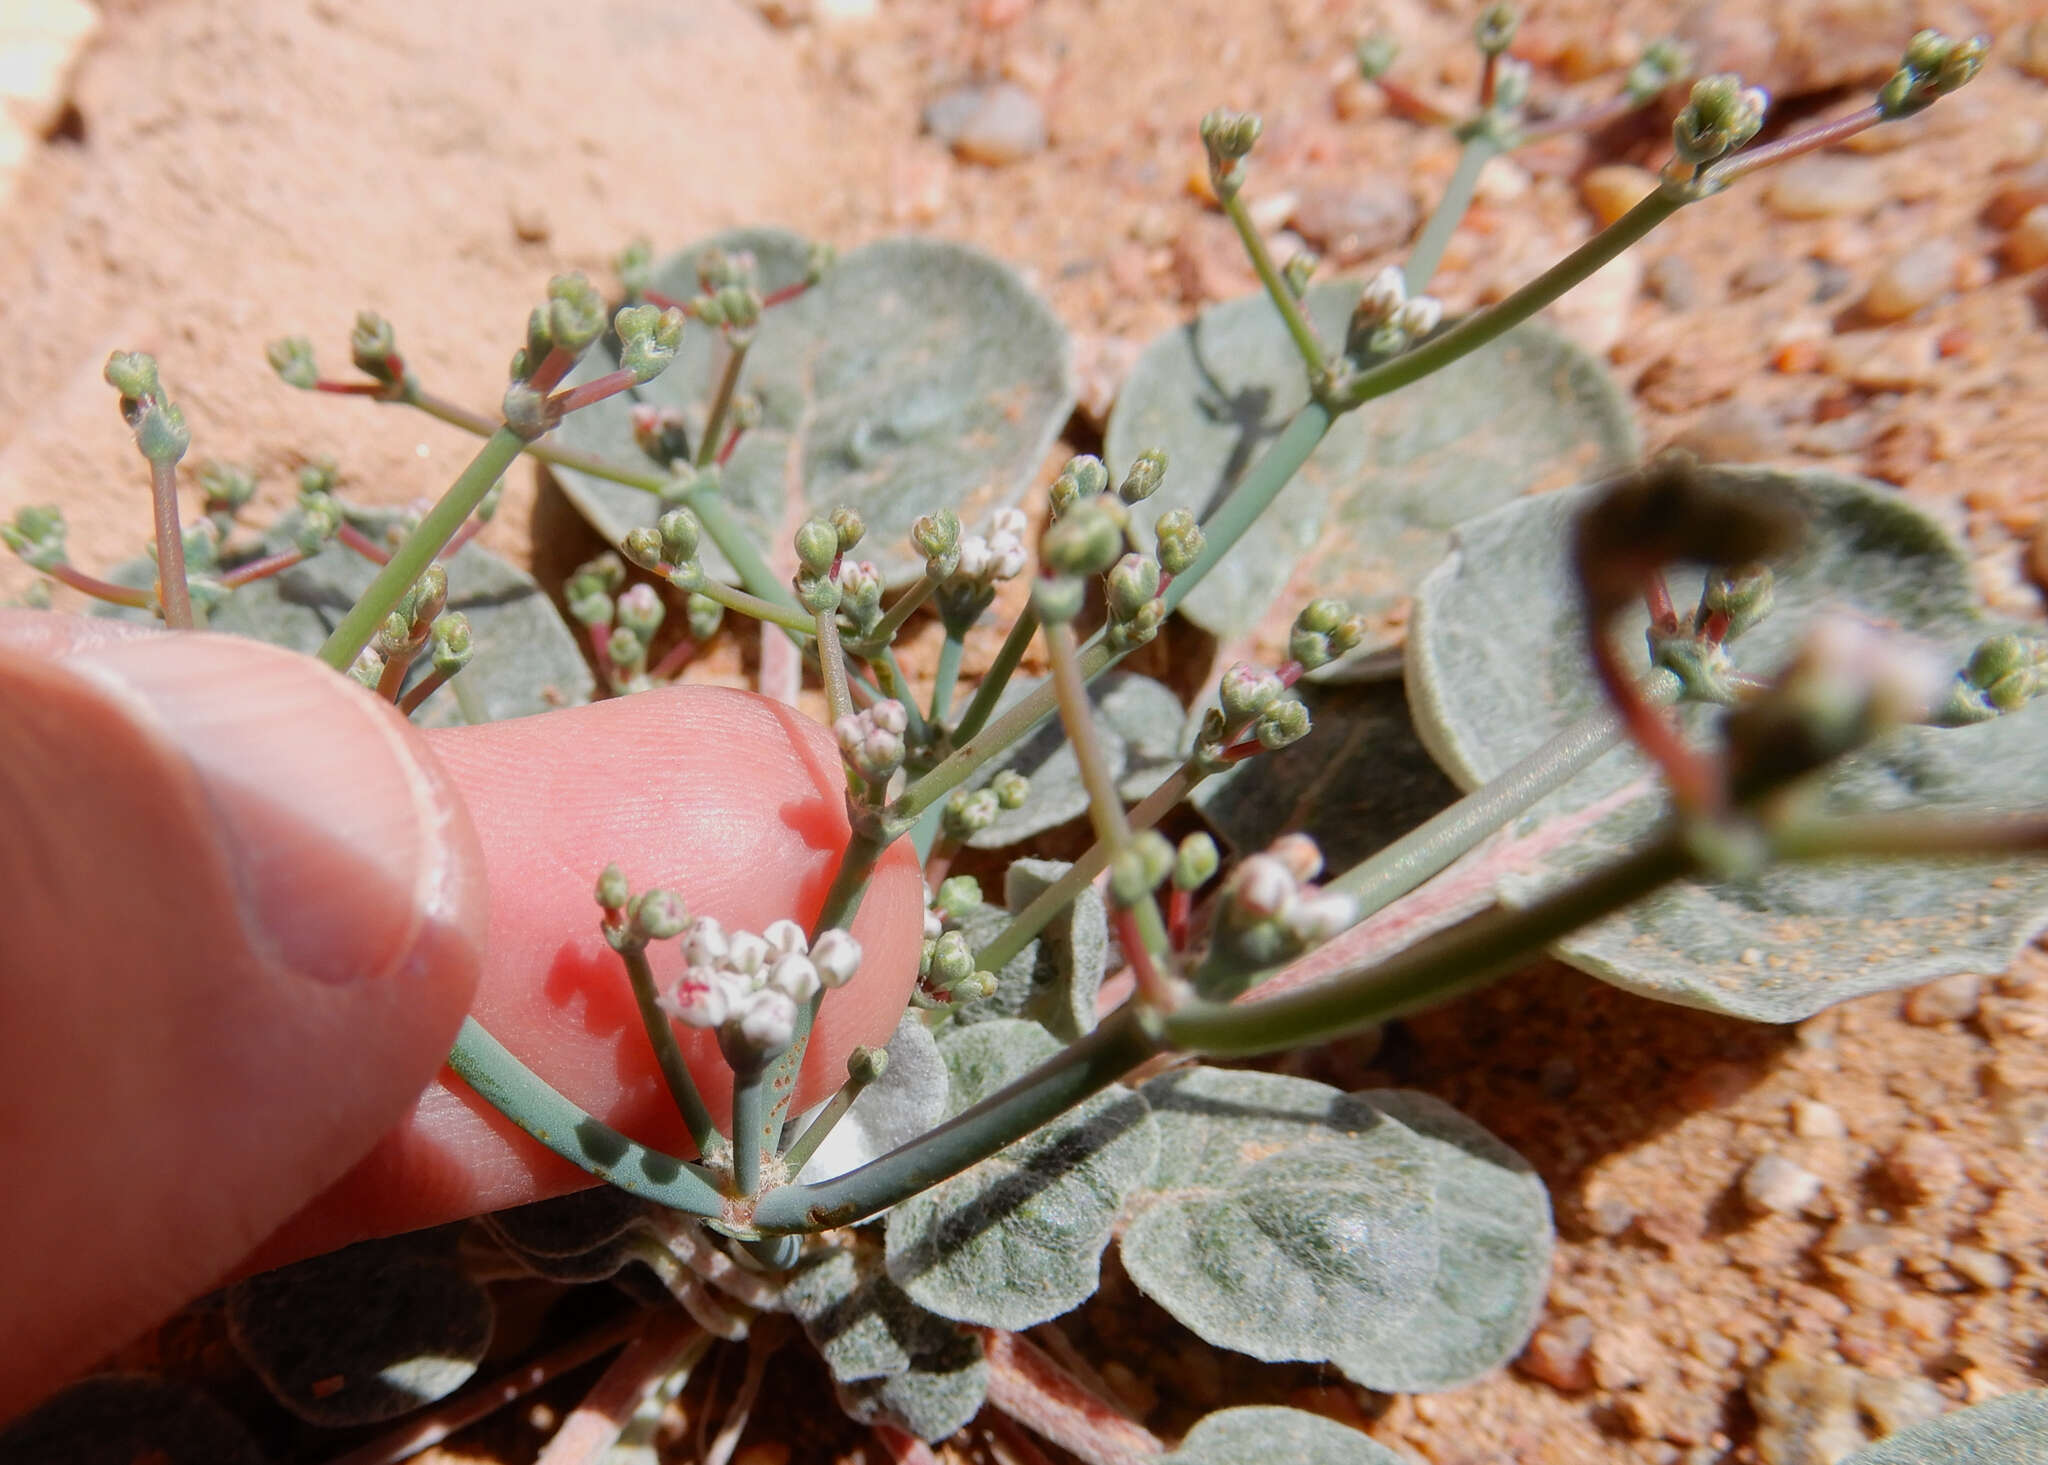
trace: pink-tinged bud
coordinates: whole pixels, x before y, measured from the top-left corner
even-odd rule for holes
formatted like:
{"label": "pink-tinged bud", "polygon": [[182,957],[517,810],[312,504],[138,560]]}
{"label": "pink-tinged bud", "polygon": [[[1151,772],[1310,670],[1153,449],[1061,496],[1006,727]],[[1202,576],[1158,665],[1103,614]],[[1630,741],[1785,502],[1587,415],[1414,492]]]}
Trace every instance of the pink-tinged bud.
{"label": "pink-tinged bud", "polygon": [[884,700],[875,704],[866,714],[875,729],[897,736],[904,734],[908,725],[907,712],[900,702],[893,700]]}
{"label": "pink-tinged bud", "polygon": [[819,977],[827,987],[839,987],[850,981],[858,969],[862,955],[859,943],[848,932],[835,928],[821,933],[810,955]]}
{"label": "pink-tinged bud", "polygon": [[771,989],[765,989],[751,995],[738,1019],[739,1031],[748,1044],[763,1055],[776,1053],[788,1047],[793,1039],[797,1013],[796,1005],[788,996]]}
{"label": "pink-tinged bud", "polygon": [[808,956],[796,953],[787,953],[776,959],[765,980],[767,987],[786,996],[798,1004],[808,1003],[821,989],[820,975]]}
{"label": "pink-tinged bud", "polygon": [[700,916],[695,919],[684,939],[683,949],[689,966],[717,967],[724,962],[729,948],[726,935],[719,922],[709,916]]}
{"label": "pink-tinged bud", "polygon": [[693,1028],[710,1029],[722,1025],[729,1015],[730,1003],[721,974],[709,967],[693,966],[660,1000],[659,1005],[675,1019]]}
{"label": "pink-tinged bud", "polygon": [[1305,834],[1292,833],[1283,836],[1271,844],[1266,853],[1281,862],[1299,883],[1305,884],[1315,879],[1323,870],[1323,858],[1314,840]]}
{"label": "pink-tinged bud", "polygon": [[1271,855],[1252,855],[1241,863],[1230,884],[1231,896],[1239,911],[1254,920],[1277,917],[1295,901],[1298,892],[1297,882],[1284,864]]}

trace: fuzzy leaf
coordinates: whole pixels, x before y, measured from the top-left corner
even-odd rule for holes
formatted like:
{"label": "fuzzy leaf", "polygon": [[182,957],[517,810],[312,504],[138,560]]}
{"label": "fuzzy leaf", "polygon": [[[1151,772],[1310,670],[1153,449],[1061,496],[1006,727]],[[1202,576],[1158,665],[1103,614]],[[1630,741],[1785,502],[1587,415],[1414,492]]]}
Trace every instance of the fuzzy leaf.
{"label": "fuzzy leaf", "polygon": [[1298,693],[1311,712],[1313,725],[1308,737],[1276,752],[1266,751],[1198,784],[1192,800],[1218,833],[1241,851],[1262,849],[1283,833],[1301,831],[1315,838],[1331,873],[1345,871],[1454,801],[1458,793],[1415,736],[1401,687],[1379,683],[1353,686],[1300,686]]}
{"label": "fuzzy leaf", "polygon": [[0,1431],[0,1459],[11,1465],[132,1465],[145,1460],[161,1465],[264,1465],[265,1457],[245,1427],[207,1396],[183,1384],[146,1374],[105,1374],[75,1383]]}
{"label": "fuzzy leaf", "polygon": [[[1021,1004],[1018,1014],[1035,1020],[1064,1042],[1074,1042],[1096,1025],[1096,1000],[1107,964],[1109,931],[1106,903],[1097,887],[1086,887],[1067,910],[1047,925],[1036,944],[1039,954],[1033,964],[1029,993]],[[1011,915],[1017,913],[1071,869],[1069,862],[1019,859],[1011,863],[1004,876],[1005,902]]]}
{"label": "fuzzy leaf", "polygon": [[1534,1327],[1548,1285],[1554,1232],[1547,1192],[1524,1159],[1476,1123],[1430,1095],[1412,1091],[1376,1090],[1355,1095],[1404,1127],[1433,1161],[1439,1262],[1421,1313],[1427,1327],[1395,1326],[1382,1318],[1343,1340],[1333,1359],[1353,1381],[1384,1392],[1427,1392],[1465,1385],[1501,1365],[1520,1350]]}
{"label": "fuzzy leaf", "polygon": [[[1341,418],[1295,478],[1222,563],[1181,603],[1184,614],[1222,638],[1251,632],[1277,603],[1290,616],[1299,602],[1320,594],[1345,598],[1377,621],[1395,608],[1440,556],[1451,527],[1530,490],[1558,487],[1607,471],[1636,456],[1637,438],[1626,400],[1597,362],[1544,327],[1528,325],[1438,373]],[[1147,448],[1165,448],[1170,465],[1163,488],[1133,511],[1147,528],[1173,507],[1205,517],[1308,400],[1305,371],[1275,311],[1263,295],[1222,303],[1148,345],[1122,389],[1106,430],[1105,457],[1119,475]],[[1326,341],[1340,342],[1361,286],[1352,280],[1312,287],[1305,303]],[[1365,650],[1399,639],[1390,628]]]}
{"label": "fuzzy leaf", "polygon": [[[997,973],[997,990],[987,998],[965,1004],[954,1004],[949,1010],[952,1022],[961,1026],[1022,1017],[1051,976],[1053,959],[1043,940],[1035,938]],[[953,923],[965,936],[971,948],[979,950],[995,939],[1010,920],[1006,908],[985,902],[973,908]]]}
{"label": "fuzzy leaf", "polygon": [[[1112,777],[1132,784],[1141,798],[1181,761],[1177,748],[1185,713],[1176,695],[1162,684],[1139,674],[1114,671],[1096,679],[1088,688],[1105,763]],[[1089,803],[1077,760],[1057,717],[983,767],[973,786],[983,785],[1004,769],[1013,769],[1030,779],[1029,797],[1020,809],[1001,812],[990,827],[967,841],[972,847],[992,849],[1010,846],[1084,815]],[[998,715],[1035,689],[1043,678],[1014,678],[998,703]]]}
{"label": "fuzzy leaf", "polygon": [[887,1377],[835,1385],[841,1407],[853,1420],[865,1424],[887,1422],[934,1444],[963,1428],[979,1412],[987,1394],[988,1370],[980,1338],[961,1328],[941,1345],[919,1356],[913,1369]]}
{"label": "fuzzy leaf", "polygon": [[[1096,1289],[1101,1254],[1125,1200],[1153,1171],[1157,1144],[1145,1101],[1130,1089],[1114,1086],[971,1169],[897,1206],[887,1221],[888,1274],[921,1306],[963,1322],[1016,1330],[1056,1317],[1085,1301]],[[941,1044],[952,1079],[951,1107],[957,1112],[981,1101],[1059,1051],[1061,1044],[1035,1023],[1011,1020],[952,1029]]]}
{"label": "fuzzy leaf", "polygon": [[[891,585],[907,583],[923,572],[906,536],[917,515],[950,507],[970,530],[1021,495],[1071,410],[1074,394],[1067,333],[1048,307],[1010,268],[962,244],[898,237],[869,243],[839,259],[815,288],[764,312],[740,382],[762,405],[762,422],[744,437],[722,475],[727,504],[761,545],[780,547],[797,523],[844,505],[859,511],[868,527],[858,557],[876,562]],[[565,444],[645,471],[658,471],[634,444],[630,419],[635,400],[694,410],[700,425],[725,356],[713,331],[692,323],[670,369],[646,386],[573,414],[557,432]],[[697,294],[697,259],[709,247],[754,253],[764,294],[803,279],[810,245],[780,230],[744,230],[724,234],[669,259],[652,277],[652,288],[682,299]],[[558,469],[565,493],[604,536],[615,543],[660,512],[651,494]],[[615,368],[603,346],[592,351],[570,381],[588,380]],[[703,563],[714,575],[731,572],[708,542]]]}
{"label": "fuzzy leaf", "polygon": [[312,1424],[341,1427],[388,1420],[445,1396],[472,1377],[490,1342],[494,1315],[490,1295],[471,1280],[438,1233],[369,1242],[240,1281],[227,1291],[227,1313],[233,1341],[245,1360],[283,1405]]}
{"label": "fuzzy leaf", "polygon": [[[452,726],[505,720],[590,701],[596,685],[577,642],[538,583],[474,541],[446,562],[449,579],[448,608],[469,618],[475,651],[469,664],[428,701],[415,721],[423,726]],[[379,567],[343,545],[331,544],[317,555],[282,573],[238,589],[209,619],[208,629],[250,637],[308,654],[316,653],[336,624],[373,580]],[[155,562],[145,558],[121,564],[109,577],[121,584],[147,586],[155,582]],[[265,539],[266,553],[291,547],[287,524]],[[430,671],[430,655],[422,653],[409,671],[407,687],[414,685]],[[154,619],[146,612],[103,606],[100,612],[145,623]]]}
{"label": "fuzzy leaf", "polygon": [[509,1252],[537,1275],[561,1282],[584,1282],[607,1279],[633,1259],[634,1244],[650,1208],[648,1203],[616,1187],[602,1185],[480,1217],[485,1229]]}
{"label": "fuzzy leaf", "polygon": [[1197,1423],[1177,1449],[1163,1457],[1161,1465],[1243,1465],[1252,1461],[1283,1461],[1290,1465],[1407,1465],[1405,1458],[1356,1430],[1306,1411],[1274,1406],[1245,1406],[1212,1413]]}
{"label": "fuzzy leaf", "polygon": [[[1576,966],[1643,995],[1763,1021],[1790,1022],[1857,995],[1918,984],[1953,972],[1998,970],[2048,919],[2048,861],[1901,861],[1774,868],[1752,883],[1678,885],[1558,944],[1559,955]],[[1460,529],[1457,550],[1423,585],[1410,644],[1409,687],[1419,729],[1450,775],[1466,788],[1484,782],[1601,703],[1586,664],[1583,630],[1563,559],[1570,512],[1583,498],[1576,493],[1517,503]],[[1737,664],[1750,674],[1770,674],[1823,606],[1843,609],[1925,640],[1960,668],[1977,641],[1999,627],[1976,612],[1966,552],[1937,524],[1889,487],[1826,473],[1719,467],[1720,483],[1799,507],[1811,521],[1804,545],[1775,567],[1776,609],[1730,648]],[[1926,806],[2019,809],[2048,803],[2048,706],[2040,702],[1995,721],[1961,729],[1903,729],[1844,762],[1824,778],[1821,797],[1830,813]],[[1584,835],[1502,890],[1521,901],[1635,845],[1662,816],[1666,799],[1641,758],[1626,749],[1605,758],[1525,815],[1524,828],[1591,810]],[[1643,615],[1616,626],[1615,644],[1641,666]],[[1689,607],[1700,580],[1673,575],[1673,598]],[[1682,720],[1696,735],[1711,726],[1712,709],[1689,708]]]}
{"label": "fuzzy leaf", "polygon": [[950,1078],[931,1031],[915,1012],[905,1014],[887,1048],[889,1062],[881,1077],[863,1090],[797,1177],[801,1183],[814,1183],[840,1175],[876,1159],[936,1126],[945,1115]]}
{"label": "fuzzy leaf", "polygon": [[2007,1395],[1952,1412],[1900,1431],[1848,1457],[1842,1465],[2048,1465],[2048,1390],[2034,1390]]}
{"label": "fuzzy leaf", "polygon": [[1141,1090],[1153,1108],[1161,1158],[1120,1241],[1124,1264],[1139,1288],[1210,1343],[1264,1359],[1325,1361],[1341,1340],[1380,1321],[1406,1322],[1424,1302],[1439,1259],[1431,1158],[1408,1132],[1368,1104],[1318,1083],[1249,1071],[1191,1068],[1154,1080]]}

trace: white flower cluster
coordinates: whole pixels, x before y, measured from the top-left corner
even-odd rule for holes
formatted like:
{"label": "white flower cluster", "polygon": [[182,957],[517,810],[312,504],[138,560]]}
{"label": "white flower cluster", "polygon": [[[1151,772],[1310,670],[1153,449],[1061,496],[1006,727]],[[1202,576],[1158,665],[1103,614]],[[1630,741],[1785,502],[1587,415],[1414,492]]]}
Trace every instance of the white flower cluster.
{"label": "white flower cluster", "polygon": [[1299,834],[1284,836],[1263,853],[1244,858],[1230,877],[1226,891],[1236,914],[1247,923],[1274,921],[1306,945],[1321,944],[1348,928],[1357,917],[1356,901],[1342,893],[1324,890],[1310,883],[1322,868],[1321,854],[1311,839]]}
{"label": "white flower cluster", "polygon": [[892,699],[884,699],[865,711],[844,715],[833,724],[833,731],[845,761],[864,777],[877,782],[886,781],[902,763],[907,751],[904,738],[908,723],[907,713],[902,704]]}
{"label": "white flower cluster", "polygon": [[1441,323],[1443,312],[1441,302],[1430,295],[1409,296],[1404,273],[1400,267],[1391,265],[1384,268],[1366,284],[1355,312],[1359,319],[1375,326],[1390,326],[1410,341],[1425,337]]}
{"label": "white flower cluster", "polygon": [[800,925],[785,919],[771,924],[764,933],[726,932],[715,919],[698,916],[682,937],[687,970],[658,1001],[666,1012],[689,1027],[720,1030],[764,1054],[778,1052],[791,1043],[799,1010],[823,988],[841,987],[855,974],[862,956],[858,942],[844,930],[827,930],[812,947]]}
{"label": "white flower cluster", "polygon": [[988,535],[966,534],[961,537],[956,577],[986,585],[1009,580],[1021,574],[1027,562],[1023,538],[1027,523],[1025,513],[1013,507],[995,510]]}

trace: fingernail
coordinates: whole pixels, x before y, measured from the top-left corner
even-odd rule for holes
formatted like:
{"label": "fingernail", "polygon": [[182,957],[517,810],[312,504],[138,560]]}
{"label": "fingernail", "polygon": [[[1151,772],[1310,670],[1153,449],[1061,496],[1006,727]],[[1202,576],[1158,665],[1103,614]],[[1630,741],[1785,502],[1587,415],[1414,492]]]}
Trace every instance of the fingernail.
{"label": "fingernail", "polygon": [[220,845],[235,878],[249,938],[260,956],[315,979],[337,985],[389,975],[415,954],[424,924],[445,914],[453,881],[448,827],[452,799],[409,748],[406,728],[363,690],[308,658],[234,637],[186,634],[94,649],[67,659],[67,665],[106,688],[188,760],[218,827]]}

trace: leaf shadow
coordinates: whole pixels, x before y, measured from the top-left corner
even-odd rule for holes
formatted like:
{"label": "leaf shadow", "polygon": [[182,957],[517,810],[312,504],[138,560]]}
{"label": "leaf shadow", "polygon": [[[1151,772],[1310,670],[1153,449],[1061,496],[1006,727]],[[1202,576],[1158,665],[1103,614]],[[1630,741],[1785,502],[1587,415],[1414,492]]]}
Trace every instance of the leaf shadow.
{"label": "leaf shadow", "polygon": [[1227,386],[1212,364],[1202,339],[1203,323],[1200,317],[1183,327],[1189,359],[1208,393],[1197,397],[1196,409],[1212,423],[1233,425],[1238,433],[1195,517],[1206,521],[1242,476],[1261,444],[1279,436],[1291,419],[1292,413],[1275,414],[1275,393],[1269,385],[1254,383],[1233,390]]}

